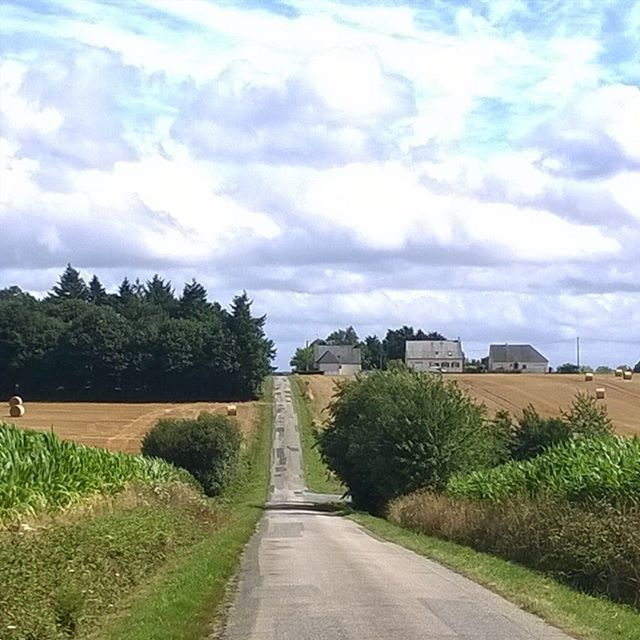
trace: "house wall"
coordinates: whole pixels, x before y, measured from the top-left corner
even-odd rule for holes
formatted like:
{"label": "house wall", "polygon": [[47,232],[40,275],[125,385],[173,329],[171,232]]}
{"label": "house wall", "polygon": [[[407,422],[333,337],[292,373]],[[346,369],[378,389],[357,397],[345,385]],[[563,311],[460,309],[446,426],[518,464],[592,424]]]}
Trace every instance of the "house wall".
{"label": "house wall", "polygon": [[[518,370],[524,373],[548,373],[548,364],[544,363],[518,362]],[[516,362],[499,362],[489,361],[489,371],[504,371],[508,372],[515,371],[514,366]]]}
{"label": "house wall", "polygon": [[336,376],[343,375],[354,375],[362,370],[361,365],[349,364],[328,364],[319,364],[317,369],[325,374],[323,375],[332,375]]}
{"label": "house wall", "polygon": [[417,371],[429,371],[432,366],[442,368],[445,372],[456,373],[461,373],[463,370],[463,359],[461,358],[454,359],[446,358],[431,358],[427,359],[408,359],[406,365],[411,368]]}

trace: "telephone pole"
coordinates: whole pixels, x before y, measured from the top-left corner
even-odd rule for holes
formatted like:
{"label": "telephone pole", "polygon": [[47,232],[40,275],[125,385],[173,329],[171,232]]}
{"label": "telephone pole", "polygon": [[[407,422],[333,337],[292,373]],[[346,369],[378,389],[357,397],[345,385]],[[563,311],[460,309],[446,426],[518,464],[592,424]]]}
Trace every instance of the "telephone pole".
{"label": "telephone pole", "polygon": [[577,359],[577,363],[578,371],[580,368],[580,339],[578,336],[576,339]]}

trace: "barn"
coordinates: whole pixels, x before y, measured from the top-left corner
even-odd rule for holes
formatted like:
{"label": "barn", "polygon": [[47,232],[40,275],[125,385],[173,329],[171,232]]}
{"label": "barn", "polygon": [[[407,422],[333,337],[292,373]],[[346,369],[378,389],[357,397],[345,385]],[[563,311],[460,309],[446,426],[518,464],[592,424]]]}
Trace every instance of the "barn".
{"label": "barn", "polygon": [[314,347],[314,368],[322,372],[326,375],[352,375],[361,371],[361,352],[359,348],[347,345],[320,345],[316,344]]}
{"label": "barn", "polygon": [[549,371],[549,361],[538,351],[532,346],[528,344],[494,344],[489,347],[488,367],[488,371],[495,372],[546,373]]}

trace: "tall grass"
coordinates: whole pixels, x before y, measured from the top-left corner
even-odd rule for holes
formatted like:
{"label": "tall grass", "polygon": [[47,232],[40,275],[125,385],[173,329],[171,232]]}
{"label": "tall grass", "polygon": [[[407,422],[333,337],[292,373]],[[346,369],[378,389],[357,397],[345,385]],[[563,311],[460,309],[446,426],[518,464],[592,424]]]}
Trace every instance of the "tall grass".
{"label": "tall grass", "polygon": [[499,501],[517,496],[561,498],[573,501],[598,500],[620,500],[636,502],[640,501],[640,438],[611,437],[589,438],[563,443],[528,461],[508,463],[492,469],[454,476],[447,484],[447,493],[453,497],[487,501]]}
{"label": "tall grass", "polygon": [[160,483],[174,481],[195,482],[187,473],[159,460],[93,448],[61,440],[55,433],[27,431],[10,424],[0,423],[0,523],[21,515],[32,514],[40,511],[65,507],[82,498],[94,494],[114,494],[124,489],[133,481],[145,483]]}

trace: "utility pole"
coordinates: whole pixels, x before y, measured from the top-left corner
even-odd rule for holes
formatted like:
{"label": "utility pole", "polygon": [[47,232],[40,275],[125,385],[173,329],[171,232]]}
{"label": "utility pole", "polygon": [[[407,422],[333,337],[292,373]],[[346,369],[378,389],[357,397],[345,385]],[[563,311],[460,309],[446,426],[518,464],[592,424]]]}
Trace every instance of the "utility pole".
{"label": "utility pole", "polygon": [[576,338],[577,358],[577,363],[578,371],[580,368],[580,338],[578,337]]}

